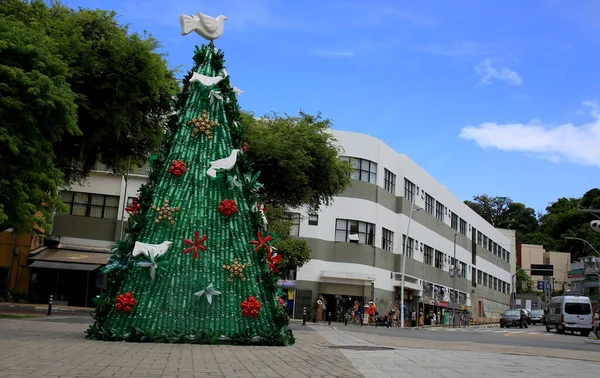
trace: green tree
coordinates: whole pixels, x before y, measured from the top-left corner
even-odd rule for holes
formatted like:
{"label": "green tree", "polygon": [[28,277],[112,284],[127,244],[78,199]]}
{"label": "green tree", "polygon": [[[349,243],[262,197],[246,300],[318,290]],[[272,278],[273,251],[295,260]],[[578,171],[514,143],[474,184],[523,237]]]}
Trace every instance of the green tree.
{"label": "green tree", "polygon": [[[50,78],[61,77],[61,87],[68,88],[53,114],[65,108],[76,113],[76,118],[69,116],[61,127],[45,120],[52,115],[40,110],[52,109],[53,101],[51,97],[39,107],[40,111],[27,113],[19,119],[0,118],[0,127],[6,130],[9,122],[20,126],[27,120],[27,127],[17,127],[13,134],[14,140],[26,140],[34,146],[51,142],[51,149],[45,148],[36,149],[36,153],[49,169],[39,169],[27,163],[27,159],[12,159],[10,169],[28,175],[50,176],[41,190],[56,199],[56,187],[75,182],[86,177],[91,169],[99,162],[114,170],[122,170],[130,160],[133,165],[143,165],[151,151],[156,150],[164,133],[164,118],[170,111],[169,97],[175,92],[177,83],[164,58],[157,50],[160,46],[154,38],[129,32],[127,26],[118,25],[115,12],[109,11],[82,9],[75,11],[55,2],[48,5],[42,1],[2,0],[0,4],[0,17],[20,23],[18,27],[25,36],[5,31],[3,43],[17,47],[3,49],[2,62],[5,72],[20,70],[25,75],[47,74]],[[27,214],[40,207],[40,195],[21,195],[22,200],[8,205],[6,197],[0,197],[0,207],[4,207],[3,226],[11,225],[25,231],[32,226]],[[28,84],[22,81],[19,90],[10,92],[11,105],[6,100],[2,106],[12,106],[38,101],[44,102],[49,95],[39,91],[43,81]],[[24,64],[21,53],[37,59],[37,65]],[[50,54],[52,58],[47,67],[43,65],[39,54]],[[56,179],[55,167],[62,173],[62,179]],[[48,210],[56,202],[47,200]],[[39,48],[41,52],[34,53],[28,50]],[[11,76],[7,80],[19,80]]]}
{"label": "green tree", "polygon": [[298,269],[310,260],[311,253],[311,249],[305,240],[290,237],[290,231],[292,226],[292,222],[282,207],[274,206],[268,206],[266,213],[269,232],[275,234],[279,237],[273,246],[282,253],[282,261],[278,264],[279,270],[279,276],[284,279],[290,277],[292,272]]}
{"label": "green tree", "polygon": [[0,14],[0,147],[0,225],[4,229],[12,225],[17,232],[30,230],[34,222],[44,228],[52,210],[60,203],[57,194],[57,188],[64,183],[63,174],[55,167],[53,145],[66,135],[78,135],[76,106],[74,101],[75,95],[67,82],[69,68],[62,60],[57,43],[34,25],[25,24],[14,17]]}
{"label": "green tree", "polygon": [[321,205],[328,206],[332,199],[350,184],[350,176],[352,169],[348,162],[341,161],[339,157],[342,152],[331,132],[331,120],[323,119],[320,114],[314,116],[302,112],[297,116],[271,114],[256,118],[250,113],[242,113],[241,122],[248,147],[248,157],[254,169],[261,172],[261,180],[266,184],[260,194],[263,202],[285,208],[292,208],[306,206],[312,210],[318,210]]}
{"label": "green tree", "polygon": [[118,243],[111,261],[104,269],[108,276],[108,288],[98,298],[94,324],[88,329],[88,337],[107,340],[204,343],[288,345],[295,341],[287,326],[289,321],[278,299],[277,279],[278,261],[258,208],[260,184],[242,150],[244,141],[237,122],[239,111],[235,95],[224,66],[223,53],[211,44],[196,49],[194,69],[184,78],[183,91],[177,95],[176,112],[169,120],[169,132],[158,156],[151,158],[151,170],[148,183],[140,189],[140,209],[131,217],[126,239]]}
{"label": "green tree", "polygon": [[[516,274],[515,278],[516,290],[516,294],[526,294],[532,292],[533,283],[531,278],[527,271],[523,270],[519,270]],[[521,269],[518,265],[516,269]]]}

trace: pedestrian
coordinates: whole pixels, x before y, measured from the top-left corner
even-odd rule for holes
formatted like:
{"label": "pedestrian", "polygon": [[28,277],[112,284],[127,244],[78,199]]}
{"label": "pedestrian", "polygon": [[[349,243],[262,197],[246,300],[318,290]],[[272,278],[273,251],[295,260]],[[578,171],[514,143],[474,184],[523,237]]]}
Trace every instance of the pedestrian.
{"label": "pedestrian", "polygon": [[368,323],[370,324],[375,323],[375,306],[373,300],[369,301],[368,314]]}
{"label": "pedestrian", "polygon": [[357,319],[360,323],[359,310],[359,303],[358,301],[354,301],[354,305],[352,311],[351,323],[354,324],[354,323]]}

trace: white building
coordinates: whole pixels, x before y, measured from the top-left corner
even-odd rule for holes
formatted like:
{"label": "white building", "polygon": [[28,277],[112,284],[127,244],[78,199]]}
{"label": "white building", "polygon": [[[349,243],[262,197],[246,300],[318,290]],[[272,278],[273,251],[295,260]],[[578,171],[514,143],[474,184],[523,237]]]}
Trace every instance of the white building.
{"label": "white building", "polygon": [[[426,313],[433,310],[440,314],[453,304],[452,287],[458,291],[458,308],[471,311],[473,317],[495,316],[508,307],[511,277],[511,240],[488,223],[404,154],[397,153],[382,141],[368,135],[352,132],[334,131],[334,135],[344,149],[344,159],[350,159],[355,168],[352,186],[338,196],[330,207],[322,209],[317,215],[300,211],[294,214],[297,224],[294,230],[296,235],[307,240],[312,249],[312,259],[296,273],[296,316],[305,305],[310,312],[320,294],[332,308],[341,307],[344,312],[353,302],[373,299],[382,313],[388,311],[393,301],[399,301],[403,244],[406,237],[412,200],[414,207],[407,246],[405,300],[410,310],[416,310],[422,294],[423,279],[426,285],[425,295]],[[461,268],[460,277],[453,281],[448,272],[453,263],[455,234],[457,266]]]}

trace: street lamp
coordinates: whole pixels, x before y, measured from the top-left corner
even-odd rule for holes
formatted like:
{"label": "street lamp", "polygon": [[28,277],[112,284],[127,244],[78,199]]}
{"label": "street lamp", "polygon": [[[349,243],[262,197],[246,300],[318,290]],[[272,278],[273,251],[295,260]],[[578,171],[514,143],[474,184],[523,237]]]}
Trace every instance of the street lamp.
{"label": "street lamp", "polygon": [[[401,328],[405,328],[405,313],[404,308],[405,304],[404,301],[405,295],[404,297],[405,289],[405,272],[406,256],[407,246],[409,239],[409,234],[412,218],[414,206],[414,201],[411,201],[411,205],[408,222],[407,226],[406,237],[403,244],[403,252],[401,274],[401,304],[400,308]],[[417,209],[414,211],[418,211],[421,209]]]}
{"label": "street lamp", "polygon": [[594,248],[594,246],[586,240],[581,238],[573,237],[564,237],[564,239],[569,240],[576,240],[584,242],[586,244],[596,252],[596,254],[600,255],[600,252]]}

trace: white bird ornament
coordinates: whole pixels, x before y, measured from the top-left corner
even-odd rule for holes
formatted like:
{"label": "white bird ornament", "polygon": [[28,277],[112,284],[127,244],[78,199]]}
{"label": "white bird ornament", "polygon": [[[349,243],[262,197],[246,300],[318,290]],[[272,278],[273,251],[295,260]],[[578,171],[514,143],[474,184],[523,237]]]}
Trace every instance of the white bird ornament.
{"label": "white bird ornament", "polygon": [[180,15],[181,33],[185,35],[195,32],[206,39],[212,41],[218,38],[223,34],[224,22],[228,18],[222,15],[215,18],[203,14],[197,11],[197,16],[195,15],[189,16],[184,14]]}
{"label": "white bird ornament", "polygon": [[237,156],[240,151],[239,149],[233,149],[231,153],[228,157],[217,160],[210,162],[210,166],[206,173],[208,176],[213,178],[216,177],[217,172],[215,171],[218,169],[222,169],[231,170],[235,165],[237,160]]}

